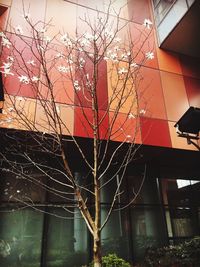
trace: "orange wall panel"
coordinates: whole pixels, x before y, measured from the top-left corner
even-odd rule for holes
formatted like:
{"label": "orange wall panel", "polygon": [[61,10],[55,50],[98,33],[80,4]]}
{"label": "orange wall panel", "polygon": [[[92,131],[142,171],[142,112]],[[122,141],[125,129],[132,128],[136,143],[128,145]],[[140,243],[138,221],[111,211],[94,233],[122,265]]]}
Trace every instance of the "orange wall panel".
{"label": "orange wall panel", "polygon": [[[124,79],[119,76],[118,69],[119,69],[124,67],[126,70],[127,66],[125,63],[121,63],[121,61],[117,67],[111,62],[107,61],[107,69],[108,95],[108,101],[110,110],[115,110],[119,107],[119,112],[128,114],[129,113],[137,114],[138,106],[138,104],[135,92],[135,86],[133,80],[127,80],[126,84],[125,82],[124,84]],[[120,98],[122,100],[123,98],[122,104],[118,107]]]}
{"label": "orange wall panel", "polygon": [[110,125],[111,129],[112,127],[111,136],[111,140],[115,141],[124,142],[124,141],[132,143],[141,144],[141,138],[140,127],[138,118],[129,118],[127,114],[119,113],[115,120],[115,114],[112,112],[111,111],[109,117]]}
{"label": "orange wall panel", "polygon": [[[3,108],[3,112],[0,116],[0,127],[11,128],[23,130],[33,130],[33,125],[35,116],[36,102],[34,99],[25,98],[21,97],[15,97],[5,94],[5,100]],[[14,109],[13,107],[13,103],[15,107]]]}
{"label": "orange wall panel", "polygon": [[183,77],[180,75],[175,74],[166,72],[161,72],[161,77],[163,89],[165,103],[167,114],[168,120],[175,121],[179,120],[179,119],[185,112],[188,109],[189,105],[185,88]]}
{"label": "orange wall panel", "polygon": [[181,64],[180,63],[179,56],[176,54],[171,52],[165,51],[159,48],[157,48],[156,51],[157,51],[157,55],[159,67],[160,70],[162,70],[179,74],[182,74]]}
{"label": "orange wall panel", "polygon": [[74,134],[74,107],[67,105],[57,104],[57,107],[60,115],[61,123],[62,134],[66,135],[70,135],[69,136]]}
{"label": "orange wall panel", "polygon": [[[55,132],[55,128],[54,122],[50,119],[50,114],[53,114],[53,109],[51,103],[47,101],[38,101],[38,99],[36,104],[35,123],[35,130],[47,133]],[[56,110],[60,119],[60,123],[62,134],[67,135],[73,135],[74,121],[74,108],[71,106],[59,104],[56,104]],[[60,133],[59,126],[58,122],[57,124],[57,128],[58,133]]]}

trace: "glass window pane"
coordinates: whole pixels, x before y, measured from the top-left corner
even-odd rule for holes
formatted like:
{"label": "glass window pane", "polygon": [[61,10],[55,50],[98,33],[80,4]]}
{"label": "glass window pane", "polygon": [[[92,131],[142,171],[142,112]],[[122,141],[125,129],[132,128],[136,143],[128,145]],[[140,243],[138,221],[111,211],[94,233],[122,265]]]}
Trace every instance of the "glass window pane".
{"label": "glass window pane", "polygon": [[199,231],[199,217],[198,212],[200,204],[200,200],[199,196],[200,190],[200,184],[198,180],[194,180],[172,179],[163,179],[161,180],[163,199],[165,206],[166,204],[165,212],[169,238],[176,238],[174,239],[181,238],[190,237],[196,235],[198,235]]}
{"label": "glass window pane", "polygon": [[42,182],[46,183],[42,180],[41,176],[32,175],[25,177],[20,176],[22,175],[17,175],[10,172],[5,169],[1,172],[1,177],[2,177],[1,181],[0,194],[0,201],[3,202],[11,201],[14,202],[27,202],[31,201],[36,202],[44,202],[45,198],[45,191],[41,184]]}
{"label": "glass window pane", "polygon": [[[115,209],[117,210],[113,211],[109,220],[102,232],[101,237],[103,249],[103,254],[106,255],[110,253],[115,253],[120,257],[130,262],[131,260],[132,254],[132,250],[130,246],[130,222],[127,209],[123,210]],[[106,217],[108,212],[108,207],[104,206],[102,208],[101,220],[103,221]]]}
{"label": "glass window pane", "polygon": [[195,204],[196,205],[200,205],[200,200],[199,196],[200,190],[200,181],[196,180],[196,181],[192,180],[172,179],[162,179],[162,190],[164,203],[165,205],[180,206],[190,206]]}
{"label": "glass window pane", "polygon": [[50,212],[56,214],[57,217],[50,215],[48,217],[47,227],[48,231],[46,233],[47,242],[46,255],[46,262],[48,267],[53,267],[68,266],[73,267],[85,265],[88,263],[88,232],[85,224],[81,218],[78,210],[73,213],[69,213],[61,209],[55,208],[50,210]]}
{"label": "glass window pane", "polygon": [[176,208],[171,208],[170,210],[170,214],[172,227],[173,233],[173,237],[190,237],[194,234],[193,232],[194,228],[193,230],[191,211],[189,208],[180,208],[174,209]]}
{"label": "glass window pane", "polygon": [[135,260],[139,261],[142,260],[148,248],[161,246],[165,243],[166,239],[166,235],[164,222],[162,214],[160,208],[146,207],[140,208],[132,208],[131,211],[132,232],[133,236],[133,248],[134,256]]}
{"label": "glass window pane", "polygon": [[27,209],[14,211],[10,210],[1,209],[0,212],[0,257],[1,267],[5,267],[12,266],[19,267],[23,266],[30,267],[40,267],[41,251],[42,230],[43,222],[43,214]]}
{"label": "glass window pane", "polygon": [[146,177],[144,178],[144,182],[143,184],[144,170],[140,172],[142,173],[134,173],[133,171],[133,175],[129,175],[128,178],[129,201],[133,199],[136,193],[137,194],[138,194],[134,202],[134,204],[158,204],[160,203],[158,190],[157,187],[157,181],[154,176],[153,177],[147,169]]}

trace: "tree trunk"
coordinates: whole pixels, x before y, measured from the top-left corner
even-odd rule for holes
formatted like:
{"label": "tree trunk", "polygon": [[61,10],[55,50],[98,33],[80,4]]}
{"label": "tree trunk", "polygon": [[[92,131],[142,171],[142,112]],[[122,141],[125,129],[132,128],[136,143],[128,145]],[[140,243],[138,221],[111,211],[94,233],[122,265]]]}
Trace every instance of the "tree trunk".
{"label": "tree trunk", "polygon": [[94,267],[101,267],[102,265],[101,247],[100,234],[99,230],[98,232],[97,230],[95,234],[94,232],[94,238],[93,251],[93,255]]}

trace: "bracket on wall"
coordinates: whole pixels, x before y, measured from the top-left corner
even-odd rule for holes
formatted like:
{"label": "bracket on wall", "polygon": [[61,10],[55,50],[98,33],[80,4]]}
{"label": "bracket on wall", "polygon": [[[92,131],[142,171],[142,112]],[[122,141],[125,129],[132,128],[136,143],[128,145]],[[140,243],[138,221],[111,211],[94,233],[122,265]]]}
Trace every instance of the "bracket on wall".
{"label": "bracket on wall", "polygon": [[187,139],[187,143],[189,144],[193,144],[200,152],[200,146],[193,140],[199,140],[200,124],[200,108],[192,107],[190,107],[183,115],[179,120],[174,126],[176,129],[178,136],[178,137],[182,137]]}

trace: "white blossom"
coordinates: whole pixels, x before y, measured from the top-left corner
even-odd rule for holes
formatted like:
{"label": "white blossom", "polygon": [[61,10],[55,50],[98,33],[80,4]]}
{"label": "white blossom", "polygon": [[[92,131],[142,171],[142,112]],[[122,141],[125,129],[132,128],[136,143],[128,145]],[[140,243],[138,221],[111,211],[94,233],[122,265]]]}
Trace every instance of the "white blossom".
{"label": "white blossom", "polygon": [[128,119],[134,119],[135,117],[135,115],[131,113],[128,114]]}
{"label": "white blossom", "polygon": [[114,52],[110,49],[107,51],[107,55],[109,55]]}
{"label": "white blossom", "polygon": [[145,19],[143,25],[148,29],[150,29],[150,27],[153,23],[148,19]]}
{"label": "white blossom", "polygon": [[138,64],[137,64],[134,62],[130,64],[130,67],[137,68],[138,66]]}
{"label": "white blossom", "polygon": [[79,67],[82,68],[83,68],[83,66],[85,62],[85,60],[81,57],[79,60]]}
{"label": "white blossom", "polygon": [[154,57],[154,53],[149,51],[149,52],[146,53],[145,56],[148,60],[152,60]]}
{"label": "white blossom", "polygon": [[65,34],[60,37],[60,41],[65,45],[69,47],[72,47],[72,40],[71,42],[70,38],[68,38],[67,34]]}
{"label": "white blossom", "polygon": [[46,36],[42,39],[44,40],[46,44],[49,44],[51,42],[52,38],[48,36]]}
{"label": "white blossom", "polygon": [[119,46],[114,46],[113,50],[118,51],[120,50]]}
{"label": "white blossom", "polygon": [[76,79],[74,82],[74,88],[76,91],[80,91],[81,89],[80,85],[79,87],[79,83]]}
{"label": "white blossom", "polygon": [[7,38],[3,37],[2,38],[2,43],[1,41],[2,46],[4,46],[8,48],[9,49],[12,44],[11,43]]}
{"label": "white blossom", "polygon": [[22,27],[19,25],[16,27],[15,26],[15,30],[17,33],[22,35],[23,33]]}
{"label": "white blossom", "polygon": [[9,123],[13,121],[13,119],[11,118],[9,118],[5,120],[7,121],[5,122]]}
{"label": "white blossom", "polygon": [[26,20],[29,20],[31,16],[30,13],[25,13],[23,15],[22,13],[22,17]]}
{"label": "white blossom", "polygon": [[110,59],[109,57],[105,56],[104,55],[104,60],[106,60],[106,61]]}
{"label": "white blossom", "polygon": [[108,29],[107,30],[106,28],[104,33],[106,38],[112,39],[114,37],[114,33]]}
{"label": "white blossom", "polygon": [[139,111],[139,113],[144,115],[146,112],[146,110],[142,109]]}
{"label": "white blossom", "polygon": [[116,42],[121,42],[121,38],[117,37],[116,38],[115,37],[113,41]]}
{"label": "white blossom", "polygon": [[29,84],[29,80],[30,81],[28,77],[24,75],[22,75],[18,77],[20,81],[21,82],[27,84]]}
{"label": "white blossom", "polygon": [[42,28],[40,28],[38,32],[41,33],[45,33],[46,32],[46,28],[44,27]]}
{"label": "white blossom", "polygon": [[23,97],[19,96],[17,96],[16,99],[18,101],[22,101],[23,99]]}
{"label": "white blossom", "polygon": [[11,67],[12,65],[12,63],[10,62],[3,62],[3,66],[0,67],[1,68],[7,69]]}
{"label": "white blossom", "polygon": [[64,58],[64,54],[63,56],[62,52],[58,52],[60,53],[56,54],[55,58]]}
{"label": "white blossom", "polygon": [[69,67],[64,66],[60,65],[61,66],[57,66],[59,67],[57,68],[59,72],[65,73],[69,72],[70,68],[69,70]]}
{"label": "white blossom", "polygon": [[8,75],[12,75],[13,76],[14,75],[11,71],[10,67],[12,66],[12,62],[5,62],[4,61],[3,66],[0,67],[1,68],[2,68],[4,69],[0,71],[2,73],[6,76]]}
{"label": "white blossom", "polygon": [[123,54],[125,53],[121,54],[121,59],[126,59],[128,57],[127,54]]}
{"label": "white blossom", "polygon": [[85,33],[84,33],[83,37],[88,40],[91,41],[95,39],[97,37],[87,32]]}
{"label": "white blossom", "polygon": [[90,41],[88,39],[84,38],[82,40],[81,38],[80,45],[82,47],[89,46],[90,45]]}
{"label": "white blossom", "polygon": [[111,54],[110,55],[110,59],[115,62],[118,62],[118,57],[117,53],[113,53]]}
{"label": "white blossom", "polygon": [[27,64],[31,64],[29,65],[35,66],[35,64],[34,60],[31,60],[27,61]]}
{"label": "white blossom", "polygon": [[118,69],[118,73],[120,74],[124,74],[128,72],[128,70],[123,67],[123,68]]}
{"label": "white blossom", "polygon": [[14,58],[10,56],[8,56],[7,59],[10,63],[13,63],[14,62]]}
{"label": "white blossom", "polygon": [[44,52],[45,49],[44,48],[42,45],[38,45],[37,47],[39,51],[40,49],[40,52]]}
{"label": "white blossom", "polygon": [[0,37],[6,38],[5,34],[3,33],[5,32],[0,32]]}
{"label": "white blossom", "polygon": [[74,63],[72,58],[69,58],[67,61],[69,65],[70,63],[70,65]]}
{"label": "white blossom", "polygon": [[34,83],[39,81],[39,77],[35,76],[34,75],[31,79],[32,83],[33,81]]}
{"label": "white blossom", "polygon": [[13,107],[9,107],[8,110],[8,112],[13,112],[14,110],[14,108]]}
{"label": "white blossom", "polygon": [[59,115],[60,112],[60,107],[58,106],[56,106],[56,110]]}

